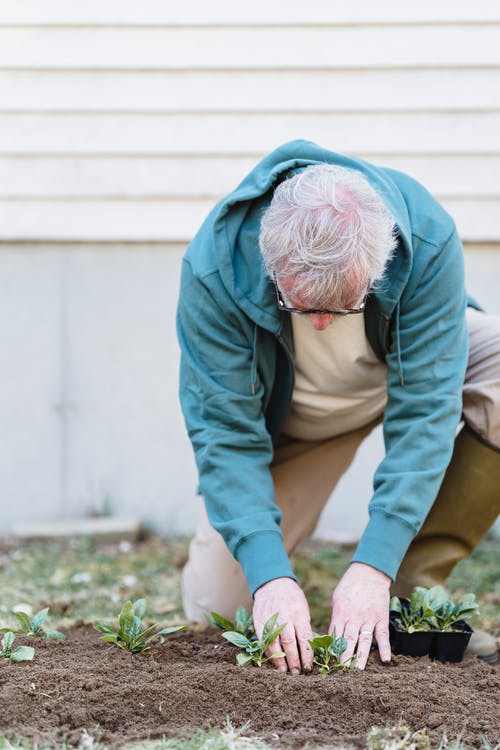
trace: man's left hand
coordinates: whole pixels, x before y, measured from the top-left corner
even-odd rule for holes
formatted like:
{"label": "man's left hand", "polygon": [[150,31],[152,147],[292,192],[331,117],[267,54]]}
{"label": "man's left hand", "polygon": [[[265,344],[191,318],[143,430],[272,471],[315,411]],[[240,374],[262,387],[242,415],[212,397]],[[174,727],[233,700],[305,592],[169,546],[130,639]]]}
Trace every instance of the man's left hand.
{"label": "man's left hand", "polygon": [[364,669],[368,658],[373,636],[376,640],[382,662],[389,662],[391,658],[388,623],[389,619],[389,590],[392,579],[380,571],[368,565],[356,562],[351,564],[334,591],[332,599],[332,616],[329,633],[335,628],[337,637],[343,636],[348,640],[348,646],[342,657],[342,661],[348,660],[353,654],[357,645],[356,667]]}

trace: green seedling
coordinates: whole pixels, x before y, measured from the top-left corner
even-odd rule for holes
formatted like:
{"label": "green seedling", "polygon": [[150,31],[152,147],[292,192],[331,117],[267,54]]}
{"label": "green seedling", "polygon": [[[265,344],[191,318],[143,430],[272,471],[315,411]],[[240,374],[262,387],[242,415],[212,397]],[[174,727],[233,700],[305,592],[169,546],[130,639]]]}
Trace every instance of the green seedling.
{"label": "green seedling", "polygon": [[242,649],[243,652],[237,654],[236,661],[239,666],[254,665],[260,667],[268,660],[280,657],[285,657],[285,653],[281,651],[277,651],[266,657],[265,652],[276,639],[286,626],[286,623],[276,627],[276,623],[278,616],[276,612],[264,625],[262,639],[251,639],[242,633],[232,630],[221,633],[224,638],[234,645]]}
{"label": "green seedling", "polygon": [[435,630],[446,631],[453,630],[453,625],[459,620],[467,619],[478,612],[478,605],[473,593],[464,594],[456,604],[449,598],[444,588],[440,586],[435,586],[430,588],[420,587],[414,587],[409,601],[406,606],[398,597],[392,597],[390,604],[390,610],[397,613],[397,622],[407,633]]}
{"label": "green seedling", "polygon": [[[32,637],[44,637],[53,640],[62,640],[66,636],[61,632],[53,629],[47,628],[44,624],[48,617],[49,608],[45,608],[36,613],[32,618],[25,611],[15,611],[13,613],[17,620],[21,629],[20,631],[12,631],[18,635],[24,635]],[[6,628],[1,628],[0,633],[6,633],[12,629]]]}
{"label": "green seedling", "polygon": [[234,621],[231,620],[215,612],[210,613],[207,618],[209,623],[213,626],[218,628],[224,632],[236,632],[244,635],[251,640],[255,637],[255,631],[252,617],[244,607],[239,607],[236,612]]}
{"label": "green seedling", "polygon": [[434,609],[434,618],[435,626],[438,630],[445,631],[453,630],[453,625],[459,620],[465,620],[470,618],[480,610],[474,593],[467,593],[460,597],[456,603],[449,599],[445,591],[442,587],[436,586],[428,591],[434,592],[433,597],[432,605]]}
{"label": "green seedling", "polygon": [[15,635],[13,631],[7,631],[2,639],[1,644],[0,656],[15,662],[19,662],[23,661],[32,660],[34,656],[34,648],[29,646],[19,646],[13,649],[13,644],[15,639]]}
{"label": "green seedling", "polygon": [[331,635],[321,635],[313,633],[313,638],[309,642],[314,653],[313,661],[319,668],[320,674],[329,674],[336,670],[354,666],[355,655],[343,662],[340,658],[347,648],[348,644],[347,640],[343,637],[337,637],[335,629]]}
{"label": "green seedling", "polygon": [[433,616],[433,611],[425,602],[420,587],[416,587],[413,591],[407,605],[397,597],[392,597],[390,601],[390,611],[397,613],[396,621],[399,626],[408,633],[412,633],[422,631],[427,631],[431,629],[429,618]]}
{"label": "green seedling", "polygon": [[155,623],[147,627],[143,626],[143,620],[146,610],[146,599],[140,599],[134,602],[126,601],[119,614],[119,628],[117,632],[109,624],[101,622],[94,623],[94,628],[101,633],[101,640],[114,644],[120,648],[133,654],[145,652],[150,649],[153,642],[157,640],[160,644],[164,642],[163,636],[178,631],[187,630],[187,626],[176,626],[164,628],[156,632],[157,624]]}

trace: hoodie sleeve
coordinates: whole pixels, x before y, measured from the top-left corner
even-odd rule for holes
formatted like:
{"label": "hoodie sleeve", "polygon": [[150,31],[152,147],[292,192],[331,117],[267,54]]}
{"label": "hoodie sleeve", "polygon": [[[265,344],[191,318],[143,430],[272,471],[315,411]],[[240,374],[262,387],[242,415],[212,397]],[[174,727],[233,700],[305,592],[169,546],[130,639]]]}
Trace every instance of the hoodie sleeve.
{"label": "hoodie sleeve", "polygon": [[180,397],[188,432],[194,449],[200,484],[210,522],[222,536],[232,554],[241,564],[252,594],[266,581],[279,577],[295,577],[283,545],[280,527],[281,513],[275,502],[270,466],[273,453],[272,441],[266,427],[263,411],[263,385],[252,377],[254,325],[236,306],[222,285],[216,271],[201,278],[194,275],[189,262],[185,259],[183,264],[180,296],[177,315],[177,330],[181,350]]}
{"label": "hoodie sleeve", "polygon": [[388,373],[388,402],[384,416],[384,437],[386,453],[374,476],[374,494],[369,506],[369,521],[352,560],[371,565],[394,578],[409,545],[423,523],[437,495],[452,454],[455,435],[462,411],[462,389],[467,361],[468,341],[465,317],[466,302],[462,246],[455,229],[447,241],[438,246],[414,236],[414,267],[397,310],[391,345],[387,359]]}

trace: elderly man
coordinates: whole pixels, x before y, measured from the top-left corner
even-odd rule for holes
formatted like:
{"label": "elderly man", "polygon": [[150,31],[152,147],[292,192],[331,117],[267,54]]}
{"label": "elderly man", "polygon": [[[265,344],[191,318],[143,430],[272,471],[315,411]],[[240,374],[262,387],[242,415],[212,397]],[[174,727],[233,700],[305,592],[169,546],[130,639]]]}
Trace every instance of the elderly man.
{"label": "elderly man", "polygon": [[[331,627],[348,639],[347,658],[357,649],[357,667],[364,668],[374,637],[383,661],[391,659],[388,631],[389,591],[406,596],[414,585],[443,584],[456,562],[469,554],[498,515],[500,502],[500,321],[477,310],[465,294],[462,247],[452,219],[422,186],[404,174],[333,153],[308,142],[296,141],[279,148],[262,161],[234,192],[214,207],[184,257],[178,315],[178,331],[181,348],[181,401],[198,468],[206,508],[183,574],[183,597],[186,616],[201,622],[210,609],[232,616],[238,605],[252,603],[257,634],[275,611],[286,625],[279,640],[286,657],[274,660],[278,669],[295,673],[312,667],[310,610],[290,563],[290,555],[313,531],[327,499],[352,460],[361,441],[382,420],[386,453],[375,474],[368,523],[348,568],[333,593]],[[472,645],[474,652],[492,662],[496,657],[495,640],[481,632]],[[461,418],[466,423],[455,440]]]}

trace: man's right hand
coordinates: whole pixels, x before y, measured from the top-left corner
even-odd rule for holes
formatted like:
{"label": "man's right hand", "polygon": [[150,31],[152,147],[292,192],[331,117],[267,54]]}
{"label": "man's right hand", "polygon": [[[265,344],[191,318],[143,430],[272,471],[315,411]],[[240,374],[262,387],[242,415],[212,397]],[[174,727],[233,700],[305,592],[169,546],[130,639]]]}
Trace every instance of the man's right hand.
{"label": "man's right hand", "polygon": [[279,642],[275,642],[268,651],[268,655],[280,650],[284,651],[286,658],[277,658],[273,660],[278,670],[284,672],[288,670],[293,674],[298,674],[301,670],[310,671],[312,667],[313,653],[308,641],[312,638],[309,608],[304,593],[298,584],[292,578],[278,578],[265,583],[254,594],[253,617],[256,633],[259,639],[262,637],[263,627],[269,618],[278,613],[277,624],[287,623],[279,638]]}

